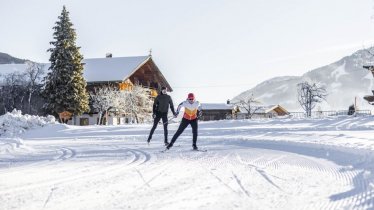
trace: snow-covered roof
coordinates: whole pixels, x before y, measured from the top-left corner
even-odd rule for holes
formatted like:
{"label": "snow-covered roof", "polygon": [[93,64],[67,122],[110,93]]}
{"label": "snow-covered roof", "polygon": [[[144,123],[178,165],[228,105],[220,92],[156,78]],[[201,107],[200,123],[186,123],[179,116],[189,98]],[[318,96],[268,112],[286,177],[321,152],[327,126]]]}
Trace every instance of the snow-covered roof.
{"label": "snow-covered roof", "polygon": [[81,62],[85,63],[84,68],[84,77],[87,82],[108,81],[113,81],[124,80],[128,78],[133,73],[144,63],[151,57],[149,56],[137,56],[135,57],[121,57],[105,58],[85,59]]}
{"label": "snow-covered roof", "polygon": [[220,103],[201,103],[202,110],[231,110],[233,109],[233,105],[232,104]]}
{"label": "snow-covered roof", "polygon": [[[84,63],[84,67],[83,76],[87,82],[112,81],[121,81],[126,79],[132,75],[136,70],[150,58],[150,56],[137,56],[133,57],[125,57],[103,58],[85,59],[81,62]],[[27,64],[2,64],[0,67],[0,74],[6,74],[14,72],[23,72],[27,69]],[[45,74],[48,70],[50,64],[44,64]]]}
{"label": "snow-covered roof", "polygon": [[[256,113],[259,114],[263,114],[268,113],[278,108],[279,109],[286,113],[288,113],[288,111],[284,109],[284,108],[279,105],[267,105],[263,106],[254,106],[253,105],[252,110],[256,110],[255,114]],[[244,113],[248,113],[247,112],[244,108],[239,108],[240,112]]]}

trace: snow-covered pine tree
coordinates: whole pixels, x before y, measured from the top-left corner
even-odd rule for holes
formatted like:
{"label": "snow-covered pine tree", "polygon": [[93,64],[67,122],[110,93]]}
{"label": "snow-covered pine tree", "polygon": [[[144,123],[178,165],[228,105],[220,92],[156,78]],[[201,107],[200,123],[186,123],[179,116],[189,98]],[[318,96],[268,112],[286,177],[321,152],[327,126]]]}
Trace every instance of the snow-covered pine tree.
{"label": "snow-covered pine tree", "polygon": [[53,35],[54,41],[49,43],[54,46],[48,50],[51,54],[49,61],[51,62],[50,71],[45,79],[45,85],[43,93],[46,99],[44,107],[49,114],[56,114],[63,111],[68,111],[73,113],[76,115],[80,115],[84,112],[89,111],[89,96],[86,90],[86,82],[83,77],[83,66],[82,61],[83,57],[79,51],[80,47],[77,47],[75,42],[77,36],[69,17],[69,13],[64,5],[61,15],[59,16],[55,26],[53,27],[54,31]]}

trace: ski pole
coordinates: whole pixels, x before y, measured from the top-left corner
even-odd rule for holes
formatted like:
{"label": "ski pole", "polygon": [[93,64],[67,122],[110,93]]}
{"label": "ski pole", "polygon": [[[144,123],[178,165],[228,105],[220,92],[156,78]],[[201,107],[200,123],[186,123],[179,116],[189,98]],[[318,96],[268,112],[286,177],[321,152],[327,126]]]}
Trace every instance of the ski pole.
{"label": "ski pole", "polygon": [[164,125],[170,122],[170,121],[176,117],[172,116],[171,118],[168,118],[167,122],[163,123],[163,125]]}

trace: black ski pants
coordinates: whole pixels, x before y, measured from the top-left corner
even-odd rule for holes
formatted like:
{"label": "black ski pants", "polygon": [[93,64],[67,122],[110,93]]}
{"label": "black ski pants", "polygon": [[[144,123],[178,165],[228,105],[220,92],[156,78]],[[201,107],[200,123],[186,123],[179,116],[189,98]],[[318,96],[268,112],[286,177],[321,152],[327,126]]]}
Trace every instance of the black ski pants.
{"label": "black ski pants", "polygon": [[169,145],[168,144],[168,148],[172,147],[177,138],[180,136],[188,125],[191,125],[192,129],[193,137],[193,146],[196,146],[197,139],[198,133],[198,121],[197,119],[191,120],[187,120],[189,119],[182,118],[181,124],[180,125],[177,131],[174,135]]}
{"label": "black ski pants", "polygon": [[156,113],[156,117],[154,119],[154,123],[149,135],[148,140],[152,139],[153,134],[160,120],[161,119],[162,119],[164,130],[164,141],[165,143],[168,142],[168,130],[167,125],[168,127],[168,122],[167,113]]}

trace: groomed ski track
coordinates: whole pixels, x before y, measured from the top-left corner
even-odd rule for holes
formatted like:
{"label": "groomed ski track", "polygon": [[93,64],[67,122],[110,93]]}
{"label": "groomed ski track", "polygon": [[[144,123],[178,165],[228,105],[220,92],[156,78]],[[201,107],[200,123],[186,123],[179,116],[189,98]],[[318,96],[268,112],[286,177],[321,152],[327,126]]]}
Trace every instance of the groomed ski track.
{"label": "groomed ski track", "polygon": [[[187,129],[175,144],[180,145],[164,153],[159,152],[164,147],[162,126],[159,126],[149,147],[145,142],[151,125],[95,126],[80,127],[60,125],[54,125],[30,131],[23,136],[24,146],[9,153],[0,154],[0,209],[369,209],[374,208],[374,142],[369,137],[374,136],[372,118],[336,118],[324,120],[274,120],[205,122],[199,124],[198,145],[209,152],[191,152],[191,130]],[[171,124],[169,134],[174,134],[178,124]]]}

